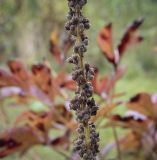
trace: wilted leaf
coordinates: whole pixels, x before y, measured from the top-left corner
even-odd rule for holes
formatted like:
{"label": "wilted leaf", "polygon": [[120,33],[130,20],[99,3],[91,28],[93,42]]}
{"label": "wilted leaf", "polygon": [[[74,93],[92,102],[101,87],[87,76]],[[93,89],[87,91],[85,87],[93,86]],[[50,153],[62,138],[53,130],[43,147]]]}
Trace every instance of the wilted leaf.
{"label": "wilted leaf", "polygon": [[140,18],[140,19],[135,20],[127,29],[120,43],[117,48],[118,48],[118,49],[120,56],[122,56],[127,48],[128,48],[129,45],[138,43],[142,41],[143,39],[142,37],[136,34],[137,29],[141,26],[144,20],[145,19]]}
{"label": "wilted leaf", "polygon": [[122,153],[134,153],[138,152],[141,146],[140,135],[139,135],[135,132],[129,132],[126,136],[120,139],[119,142],[121,150],[122,151],[124,152]]}
{"label": "wilted leaf", "polygon": [[142,24],[143,20],[144,19],[137,19],[139,20],[135,20],[127,29],[120,43],[114,50],[114,47],[113,49],[114,43],[112,39],[112,25],[111,23],[102,28],[99,33],[97,38],[98,44],[100,48],[101,49],[103,54],[105,55],[109,62],[111,62],[114,66],[116,69],[118,65],[117,65],[120,61],[122,57],[122,56],[128,47],[129,46],[132,44],[135,44],[140,42],[144,39],[142,37],[136,34],[136,32],[140,25]]}
{"label": "wilted leaf", "polygon": [[130,101],[126,104],[129,109],[136,111],[149,117],[154,117],[154,115],[153,104],[151,100],[151,96],[147,93],[140,93],[138,94],[132,98],[131,97]]}
{"label": "wilted leaf", "polygon": [[112,116],[108,123],[107,122],[106,126],[113,126],[113,125],[125,128],[132,129],[134,131],[139,132],[137,133],[142,133],[146,130],[149,123],[150,122],[146,119],[138,118],[133,117],[135,116],[125,116],[123,117],[119,115],[115,115],[113,116]]}
{"label": "wilted leaf", "polygon": [[51,33],[50,44],[50,51],[53,56],[60,65],[63,65],[65,61],[66,57],[66,55],[71,47],[72,47],[74,43],[74,39],[71,39],[73,38],[69,35],[65,35],[65,36],[62,42],[61,46],[59,46],[59,34],[57,30],[56,30]]}
{"label": "wilted leaf", "polygon": [[103,107],[99,109],[96,116],[92,117],[93,122],[94,121],[98,119],[99,118],[104,118],[111,114],[111,111],[119,105],[120,104],[114,103],[112,104],[110,104]]}
{"label": "wilted leaf", "polygon": [[105,56],[106,56],[107,59],[114,64],[116,63],[115,61],[115,57],[114,52],[112,38],[112,25],[110,22],[109,24],[103,27],[99,33],[98,37],[97,38],[98,44],[100,47],[100,48]]}
{"label": "wilted leaf", "polygon": [[98,78],[99,72],[100,71],[96,70],[94,78],[92,82],[94,90],[94,92],[100,96],[104,99],[108,98],[108,96],[112,90],[119,79],[121,79],[125,72],[125,68],[120,67],[118,68],[117,69],[114,75],[112,75],[114,76],[110,78],[109,75],[105,75],[102,79],[99,80]]}
{"label": "wilted leaf", "polygon": [[4,70],[0,69],[0,88],[4,87],[13,86],[18,86],[19,84],[19,80],[11,74]]}
{"label": "wilted leaf", "polygon": [[23,81],[23,88],[24,86],[28,87],[30,82],[30,78],[31,78],[29,73],[24,66],[21,61],[17,60],[10,60],[8,63],[8,65],[10,69],[10,70],[15,77],[22,83]]}
{"label": "wilted leaf", "polygon": [[53,81],[51,75],[51,69],[45,65],[43,64],[36,64],[38,65],[33,65],[32,68],[33,77],[36,85],[46,94],[51,98],[53,99],[54,98],[54,94]]}
{"label": "wilted leaf", "polygon": [[21,115],[17,117],[15,124],[16,125],[20,123],[21,125],[21,123],[28,126],[37,133],[36,134],[36,135],[43,136],[46,138],[47,138],[49,129],[52,127],[53,115],[52,117],[53,112],[52,111],[50,112],[43,112],[39,113],[31,111],[28,111],[21,114]]}
{"label": "wilted leaf", "polygon": [[33,130],[27,126],[23,126],[25,127],[15,127],[11,129],[6,130],[1,133],[0,134],[0,158],[2,158],[15,153],[18,152],[20,152],[22,154],[28,150],[29,148],[35,146],[33,145],[42,144],[44,142],[42,138],[41,140],[40,137],[36,136],[35,132],[31,131]]}

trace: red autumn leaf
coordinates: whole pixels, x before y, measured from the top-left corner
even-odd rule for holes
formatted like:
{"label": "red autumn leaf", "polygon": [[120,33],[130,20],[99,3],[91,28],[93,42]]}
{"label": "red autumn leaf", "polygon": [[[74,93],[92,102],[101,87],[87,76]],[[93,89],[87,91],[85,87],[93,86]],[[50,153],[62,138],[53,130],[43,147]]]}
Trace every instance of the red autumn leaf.
{"label": "red autumn leaf", "polygon": [[55,95],[54,96],[54,91],[55,91],[52,78],[51,73],[51,69],[47,66],[43,64],[36,64],[38,65],[33,65],[32,68],[33,78],[35,83],[38,87],[39,88],[46,94],[51,98],[53,99]]}
{"label": "red autumn leaf", "polygon": [[40,137],[41,136],[45,138],[43,139],[47,139],[48,135],[48,132],[49,130],[52,126],[53,117],[53,113],[54,113],[52,109],[50,112],[37,113],[32,111],[28,111],[23,113],[19,116],[17,118],[15,124],[16,125],[20,123],[21,123],[28,126],[37,133],[35,134]]}
{"label": "red autumn leaf", "polygon": [[[69,142],[70,130],[66,131],[64,135],[56,138],[52,140],[48,137],[48,133],[45,132],[41,126],[42,125],[35,126],[41,131],[46,133],[44,134],[39,134],[36,129],[31,126],[27,125],[23,125],[25,126],[10,128],[12,129],[8,129],[0,133],[0,158],[3,158],[10,155],[17,153],[23,154],[36,145],[48,145],[49,147],[51,146],[56,148],[59,147],[63,147],[64,149],[68,149],[70,144]],[[35,118],[31,117],[28,118],[34,118],[30,121],[37,120]],[[45,134],[47,134],[47,137],[45,137]],[[44,117],[44,115],[41,116]]]}
{"label": "red autumn leaf", "polygon": [[66,88],[70,90],[75,90],[76,88],[76,83],[72,80],[65,80],[64,82],[60,84],[61,89],[62,88]]}
{"label": "red autumn leaf", "polygon": [[119,144],[121,149],[123,152],[124,153],[134,153],[138,152],[141,146],[142,146],[140,136],[138,133],[132,131],[130,132],[125,136],[119,140]]}
{"label": "red autumn leaf", "polygon": [[51,34],[50,43],[50,51],[53,56],[59,64],[63,65],[64,61],[65,63],[66,55],[74,43],[74,39],[71,39],[73,38],[69,35],[66,35],[63,40],[61,46],[59,46],[59,33],[57,31],[53,31]]}
{"label": "red autumn leaf", "polygon": [[64,97],[67,98],[67,96],[63,89],[64,88],[71,90],[74,90],[76,88],[76,84],[75,83],[72,79],[70,75],[64,74],[66,73],[62,71],[58,73],[53,79],[53,83],[54,93],[55,95],[59,95]]}
{"label": "red autumn leaf", "polygon": [[94,90],[94,92],[100,96],[105,99],[105,97],[106,99],[112,89],[115,85],[118,80],[123,76],[125,72],[125,68],[119,68],[121,67],[117,68],[116,72],[112,78],[109,78],[109,75],[105,75],[102,79],[99,80],[98,78],[99,74],[99,72],[100,71],[96,70],[94,78],[92,82]]}
{"label": "red autumn leaf", "polygon": [[22,61],[16,60],[10,60],[8,63],[8,65],[10,69],[10,70],[12,73],[14,75],[19,79],[24,82],[27,83],[30,79],[30,75],[24,66],[21,62]]}
{"label": "red autumn leaf", "polygon": [[15,77],[19,80],[19,86],[20,86],[26,91],[28,91],[30,87],[33,82],[32,81],[31,76],[29,72],[30,71],[27,71],[23,63],[19,60],[10,60],[8,63],[8,65],[10,69],[11,72],[14,76]]}
{"label": "red autumn leaf", "polygon": [[17,117],[15,124],[17,124],[16,125],[20,123],[25,124],[33,129],[37,131],[37,133],[47,136],[48,132],[49,129],[53,127],[55,128],[56,124],[58,124],[67,127],[71,128],[71,126],[69,126],[73,123],[71,123],[73,120],[73,116],[71,112],[64,106],[66,105],[61,104],[60,105],[56,105],[50,108],[50,110],[46,112],[38,113],[31,111],[24,112],[24,113]]}
{"label": "red autumn leaf", "polygon": [[[32,70],[33,75],[35,83],[41,90],[51,98],[53,99],[57,95],[65,97],[61,90],[61,88],[66,87],[64,88],[70,89],[70,87],[74,88],[74,82],[72,82],[72,80],[68,78],[68,75],[67,75],[62,71],[57,74],[52,78],[51,72],[50,68],[43,64],[39,64],[37,65],[33,65]],[[44,76],[44,80],[43,78]]]}
{"label": "red autumn leaf", "polygon": [[101,93],[102,94],[105,90],[105,93],[109,83],[109,77],[107,75],[105,76],[100,80],[99,89],[99,93]]}
{"label": "red autumn leaf", "polygon": [[112,35],[112,25],[110,22],[109,24],[103,27],[99,33],[98,37],[97,38],[98,44],[104,55],[105,55],[108,60],[114,64],[115,64],[115,57],[113,48]]}
{"label": "red autumn leaf", "polygon": [[2,69],[0,69],[0,88],[4,87],[13,86],[18,86],[19,84],[19,80],[7,71],[6,71]]}
{"label": "red autumn leaf", "polygon": [[111,93],[109,92],[113,89],[111,88],[114,88],[115,84],[123,77],[126,71],[126,68],[122,67],[118,67],[116,70],[114,76],[113,74],[113,78],[112,76],[110,80],[109,78],[108,84],[106,88],[106,92],[109,93]]}
{"label": "red autumn leaf", "polygon": [[125,116],[123,117],[119,115],[114,115],[111,120],[111,124],[122,127],[131,129],[137,132],[141,133],[147,129],[147,126],[149,122],[147,119],[137,118],[136,118],[133,116]]}
{"label": "red autumn leaf", "polygon": [[44,141],[37,136],[36,135],[32,130],[32,129],[27,126],[22,126],[24,127],[15,127],[11,129],[8,129],[0,133],[0,158],[3,158],[9,155],[19,152],[22,154],[26,152],[29,149],[35,145],[44,143]]}
{"label": "red autumn leaf", "polygon": [[113,48],[114,44],[113,40],[112,39],[112,25],[111,23],[103,27],[100,31],[97,38],[98,44],[100,48],[101,49],[103,54],[105,55],[109,62],[110,62],[115,66],[113,67],[117,67],[117,65],[120,61],[122,57],[122,56],[126,50],[131,44],[135,44],[140,42],[144,39],[142,37],[136,34],[137,29],[139,28],[143,21],[143,19],[140,19],[136,20],[129,26],[124,35],[120,43],[115,49]]}
{"label": "red autumn leaf", "polygon": [[63,124],[61,123],[65,123],[63,122],[67,123],[72,120],[73,120],[73,117],[71,112],[69,111],[68,110],[65,106],[66,105],[61,105],[63,104],[59,105],[56,105],[55,108],[57,110],[57,114],[61,115],[60,116],[60,119],[59,116],[57,122]]}
{"label": "red autumn leaf", "polygon": [[120,103],[111,103],[113,104],[109,104],[102,107],[98,110],[97,115],[91,118],[93,120],[91,121],[96,121],[97,119],[102,118],[108,117],[111,113],[112,110],[116,108],[119,104]]}
{"label": "red autumn leaf", "polygon": [[155,113],[154,110],[153,104],[151,99],[151,95],[150,95],[147,93],[140,93],[138,94],[130,99],[131,100],[127,103],[127,107],[132,110],[136,111],[147,116],[151,117],[155,116],[154,113]]}
{"label": "red autumn leaf", "polygon": [[[8,96],[14,95],[15,96],[19,96],[20,100],[22,98],[23,100],[31,97],[35,97],[41,100],[45,103],[49,105],[52,105],[52,100],[53,100],[55,96],[61,96],[67,98],[67,95],[62,88],[66,88],[72,90],[75,88],[75,84],[69,76],[62,71],[57,74],[56,73],[54,77],[52,77],[51,73],[51,69],[49,68],[47,64],[41,64],[33,65],[32,68],[32,73],[24,67],[24,65],[18,60],[13,60],[8,62],[9,67],[12,73],[8,73],[10,72],[0,69],[0,88],[4,87],[3,88],[3,92],[1,92],[2,94],[0,98],[3,99]],[[15,88],[12,87],[17,87]]]}
{"label": "red autumn leaf", "polygon": [[140,18],[140,19],[135,20],[127,29],[120,43],[117,48],[118,48],[118,49],[120,56],[122,56],[127,48],[128,48],[129,45],[138,43],[142,41],[143,39],[142,37],[136,34],[137,29],[142,25],[144,19]]}

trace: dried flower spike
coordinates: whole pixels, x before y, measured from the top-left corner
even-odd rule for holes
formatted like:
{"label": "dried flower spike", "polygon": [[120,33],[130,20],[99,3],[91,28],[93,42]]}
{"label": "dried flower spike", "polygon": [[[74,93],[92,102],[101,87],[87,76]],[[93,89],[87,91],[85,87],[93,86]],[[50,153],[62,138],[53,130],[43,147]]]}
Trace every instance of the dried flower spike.
{"label": "dried flower spike", "polygon": [[77,116],[77,120],[79,124],[79,126],[77,130],[78,134],[78,137],[75,144],[74,148],[75,152],[76,150],[80,156],[84,160],[95,160],[96,156],[99,151],[99,144],[98,146],[99,139],[99,135],[96,131],[96,128],[93,122],[90,122],[91,116],[95,116],[97,112],[98,108],[93,97],[93,89],[92,85],[90,81],[92,80],[94,75],[94,71],[92,67],[87,63],[84,63],[84,55],[87,50],[88,40],[88,38],[84,33],[85,30],[90,28],[90,24],[88,19],[87,18],[83,16],[82,11],[83,6],[87,3],[87,0],[68,0],[68,4],[69,10],[67,17],[68,21],[65,25],[65,29],[73,36],[75,37],[74,53],[73,54],[68,60],[69,63],[73,64],[73,68],[72,77],[75,82],[76,80],[77,88],[75,98],[71,100],[70,107],[71,109],[75,110]]}

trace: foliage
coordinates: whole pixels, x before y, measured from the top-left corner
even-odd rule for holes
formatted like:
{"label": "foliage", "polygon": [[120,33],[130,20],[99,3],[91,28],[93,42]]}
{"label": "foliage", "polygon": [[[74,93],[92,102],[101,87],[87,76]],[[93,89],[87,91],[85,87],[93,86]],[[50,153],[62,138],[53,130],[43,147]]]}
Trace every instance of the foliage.
{"label": "foliage", "polygon": [[[77,126],[74,115],[70,112],[68,107],[69,101],[74,89],[76,88],[75,84],[65,70],[65,62],[66,56],[73,43],[71,37],[67,36],[60,47],[58,34],[55,30],[51,35],[50,48],[51,54],[56,61],[59,68],[60,68],[60,72],[55,71],[46,60],[41,63],[35,64],[29,69],[23,64],[21,60],[12,60],[8,62],[9,70],[5,69],[0,69],[0,103],[3,104],[7,100],[14,99],[14,106],[24,108],[24,110],[12,120],[13,124],[8,124],[6,120],[8,117],[3,107],[1,105],[1,112],[4,113],[0,120],[6,125],[0,135],[0,157],[3,158],[18,153],[23,156],[35,146],[39,145],[51,148],[65,157],[65,159],[73,159],[77,157],[76,153],[71,149],[73,144],[72,142],[75,138],[73,134]],[[94,87],[94,95],[100,107],[96,116],[92,117],[91,121],[95,122],[98,129],[103,131],[103,135],[107,127],[108,128],[122,128],[125,133],[114,141],[101,145],[100,155],[98,155],[98,159],[107,158],[109,157],[109,152],[119,147],[121,156],[125,158],[130,157],[133,159],[148,159],[157,160],[157,130],[157,94],[142,93],[138,93],[128,101],[123,99],[125,88],[122,88],[120,93],[115,91],[116,85],[126,72],[126,68],[121,65],[121,60],[125,51],[134,44],[140,43],[142,39],[141,36],[137,35],[137,31],[143,20],[142,19],[138,19],[130,25],[127,29],[119,45],[113,50],[112,31],[111,23],[105,26],[99,31],[97,39],[100,49],[102,53],[112,67],[112,71],[111,73],[100,76],[100,72],[95,66],[95,76],[92,82]],[[115,110],[123,106],[127,107],[124,115],[115,113]],[[12,112],[12,106],[5,106]],[[55,136],[55,131],[60,133]],[[42,106],[43,110],[40,110],[40,106]],[[31,108],[27,107],[30,103]],[[36,108],[35,110],[33,109],[35,104]],[[99,136],[101,140],[103,137]]]}

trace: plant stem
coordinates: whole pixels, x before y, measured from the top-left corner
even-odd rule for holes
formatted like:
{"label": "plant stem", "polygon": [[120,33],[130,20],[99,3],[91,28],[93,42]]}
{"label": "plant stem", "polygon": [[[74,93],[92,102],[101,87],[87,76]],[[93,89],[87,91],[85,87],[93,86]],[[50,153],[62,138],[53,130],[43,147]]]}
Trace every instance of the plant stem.
{"label": "plant stem", "polygon": [[112,125],[112,129],[114,137],[116,143],[117,151],[117,156],[119,160],[122,160],[121,152],[119,143],[118,139],[118,135],[116,129],[114,125]]}
{"label": "plant stem", "polygon": [[[117,156],[118,160],[122,160],[122,157],[119,143],[118,138],[118,136],[116,128],[113,124],[112,126],[112,129],[114,138],[116,143],[117,152]],[[112,92],[111,95],[111,99],[110,97],[111,104],[113,101],[113,96],[112,95],[114,95],[115,90],[115,86],[113,86]],[[115,68],[113,72],[112,78],[112,80],[115,74],[116,74],[116,70]]]}
{"label": "plant stem", "polygon": [[[89,148],[90,144],[90,134],[88,126],[88,123],[83,123],[85,130],[85,139],[87,148]],[[83,76],[85,80],[86,78],[84,71],[84,61],[83,56],[80,56],[79,52],[78,55],[80,59],[80,67],[83,72]],[[77,42],[78,44],[82,41],[81,40],[79,29],[79,26],[77,26]],[[85,106],[82,105],[82,110],[84,110]],[[79,13],[77,13],[78,15],[79,17]]]}

